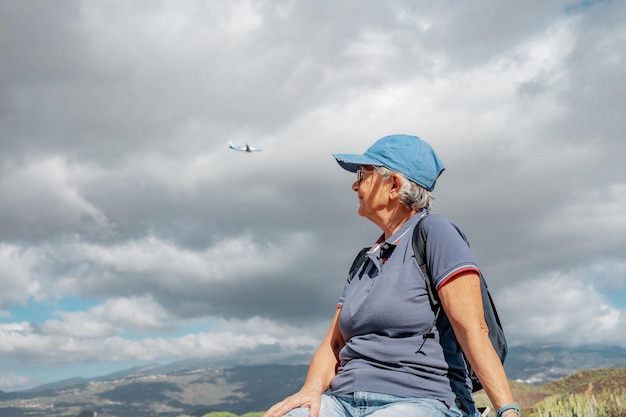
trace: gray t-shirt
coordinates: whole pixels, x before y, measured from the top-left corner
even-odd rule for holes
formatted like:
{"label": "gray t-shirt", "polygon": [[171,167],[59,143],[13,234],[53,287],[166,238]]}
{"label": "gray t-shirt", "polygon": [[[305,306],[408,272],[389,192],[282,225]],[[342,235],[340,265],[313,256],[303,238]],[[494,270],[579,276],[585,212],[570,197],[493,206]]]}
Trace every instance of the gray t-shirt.
{"label": "gray t-shirt", "polygon": [[[363,265],[346,284],[338,305],[341,309],[339,325],[346,344],[339,354],[340,365],[330,387],[332,394],[347,394],[359,391],[369,391],[411,398],[431,398],[440,400],[450,405],[459,397],[471,401],[471,387],[460,348],[445,314],[441,313],[433,330],[434,315],[424,278],[413,256],[412,236],[415,225],[425,213],[416,213],[387,241],[381,239],[371,248]],[[470,270],[479,271],[462,232],[444,216],[430,214],[425,217],[422,224],[426,237],[425,255],[434,286],[437,290],[449,279],[461,271]]]}

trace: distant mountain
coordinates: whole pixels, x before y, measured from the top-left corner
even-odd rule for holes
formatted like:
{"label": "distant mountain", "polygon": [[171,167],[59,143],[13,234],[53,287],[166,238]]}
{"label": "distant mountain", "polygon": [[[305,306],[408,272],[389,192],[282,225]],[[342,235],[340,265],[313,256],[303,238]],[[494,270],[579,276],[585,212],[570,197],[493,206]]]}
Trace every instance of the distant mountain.
{"label": "distant mountain", "polygon": [[78,386],[86,384],[90,381],[84,378],[76,377],[67,379],[51,383],[38,386],[37,387],[21,391],[22,394],[35,393],[42,394],[40,393],[48,391],[50,392],[54,392],[69,386]]}
{"label": "distant mountain", "polygon": [[183,414],[198,416],[214,411],[228,411],[239,415],[252,411],[263,411],[276,402],[291,394],[301,387],[308,367],[304,365],[265,365],[228,368],[210,368],[206,367],[194,369],[188,365],[194,361],[185,361],[164,366],[152,365],[87,380],[78,378],[45,385],[31,390],[12,393],[0,393],[0,417],[58,417],[77,416],[84,411],[95,411],[99,417],[126,417],[145,416],[174,417]]}
{"label": "distant mountain", "polygon": [[578,371],[585,370],[607,368],[621,368],[626,367],[626,349],[618,347],[584,347],[572,348],[556,346],[543,346],[539,347],[511,347],[505,362],[506,373],[511,379],[535,385],[544,383],[570,375]]}
{"label": "distant mountain", "polygon": [[[154,364],[130,369],[91,379],[75,378],[44,385],[24,391],[5,393],[0,391],[0,417],[58,417],[77,416],[84,411],[96,411],[99,417],[124,417],[145,416],[174,417],[183,414],[198,416],[214,411],[227,411],[240,415],[248,412],[265,410],[271,405],[296,391],[303,383],[308,367],[304,365],[267,365],[228,367],[215,367],[205,359],[189,359],[165,365]],[[626,368],[626,348],[568,348],[547,346],[543,347],[511,347],[505,365],[509,378],[520,382],[520,386],[537,385],[561,378],[582,370],[605,368]]]}

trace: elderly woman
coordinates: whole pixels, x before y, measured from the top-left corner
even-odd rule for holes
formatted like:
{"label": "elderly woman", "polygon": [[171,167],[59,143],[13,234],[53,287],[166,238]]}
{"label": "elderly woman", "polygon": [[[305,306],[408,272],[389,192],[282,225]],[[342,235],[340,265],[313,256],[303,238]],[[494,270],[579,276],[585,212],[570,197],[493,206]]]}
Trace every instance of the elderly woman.
{"label": "elderly woman", "polygon": [[[462,354],[464,352],[500,417],[519,415],[519,408],[514,404],[503,367],[490,341],[483,311],[478,268],[459,229],[442,215],[427,215],[432,203],[431,193],[444,166],[428,143],[415,136],[393,135],[380,138],[363,155],[333,154],[341,167],[358,175],[352,186],[358,197],[358,213],[378,226],[383,232],[367,252],[367,258],[346,283],[328,333],[313,357],[303,387],[296,393],[271,407],[263,417],[354,417],[359,416],[400,417],[479,416],[471,395],[471,384]],[[426,236],[425,250],[430,278],[441,302],[444,317],[435,318],[424,276],[413,257],[412,232],[419,220]]]}

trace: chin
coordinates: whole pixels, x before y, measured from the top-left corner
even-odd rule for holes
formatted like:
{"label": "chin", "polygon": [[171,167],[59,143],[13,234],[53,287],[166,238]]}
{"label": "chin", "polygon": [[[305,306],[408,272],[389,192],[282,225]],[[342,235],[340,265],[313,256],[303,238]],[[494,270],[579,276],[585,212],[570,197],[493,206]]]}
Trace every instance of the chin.
{"label": "chin", "polygon": [[367,211],[362,209],[363,208],[359,208],[357,211],[358,215],[360,216],[368,219],[371,220],[370,212]]}

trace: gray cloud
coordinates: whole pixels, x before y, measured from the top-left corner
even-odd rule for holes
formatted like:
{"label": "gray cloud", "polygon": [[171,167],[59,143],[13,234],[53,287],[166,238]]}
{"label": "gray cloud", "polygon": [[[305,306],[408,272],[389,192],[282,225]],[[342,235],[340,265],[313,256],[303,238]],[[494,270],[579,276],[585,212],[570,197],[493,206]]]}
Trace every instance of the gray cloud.
{"label": "gray cloud", "polygon": [[[624,173],[621,109],[625,101],[623,7],[617,2],[576,3],[557,1],[508,4],[485,0],[472,5],[395,1],[256,2],[229,2],[41,2],[0,3],[0,145],[0,285],[0,358],[8,376],[0,382],[6,388],[28,385],[19,366],[38,362],[51,366],[69,360],[70,339],[76,343],[72,361],[130,361],[197,356],[258,361],[307,355],[324,334],[355,252],[379,236],[376,227],[356,215],[356,199],[350,187],[354,178],[334,162],[330,152],[362,152],[379,137],[391,133],[416,133],[433,144],[447,166],[435,192],[435,211],[449,215],[466,233],[497,300],[512,343],[521,344],[554,339],[573,344],[586,343],[572,331],[579,323],[602,344],[624,344],[613,336],[624,330],[625,251]],[[240,154],[227,149],[227,140],[265,147],[261,154]],[[41,317],[22,309],[31,304],[50,312]]]}

